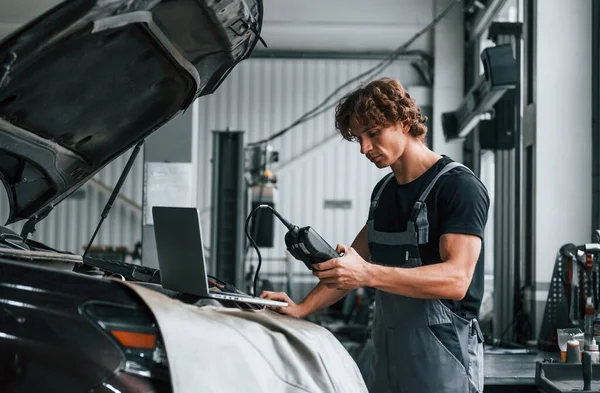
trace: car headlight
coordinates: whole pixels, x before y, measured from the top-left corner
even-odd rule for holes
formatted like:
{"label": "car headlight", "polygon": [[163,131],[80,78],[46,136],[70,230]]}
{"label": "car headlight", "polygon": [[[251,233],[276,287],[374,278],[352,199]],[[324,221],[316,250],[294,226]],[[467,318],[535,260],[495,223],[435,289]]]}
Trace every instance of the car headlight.
{"label": "car headlight", "polygon": [[87,301],[81,308],[81,312],[93,323],[106,333],[120,349],[124,356],[124,362],[121,367],[123,372],[145,377],[165,380],[169,379],[168,361],[158,326],[151,312],[147,309],[97,301]]}

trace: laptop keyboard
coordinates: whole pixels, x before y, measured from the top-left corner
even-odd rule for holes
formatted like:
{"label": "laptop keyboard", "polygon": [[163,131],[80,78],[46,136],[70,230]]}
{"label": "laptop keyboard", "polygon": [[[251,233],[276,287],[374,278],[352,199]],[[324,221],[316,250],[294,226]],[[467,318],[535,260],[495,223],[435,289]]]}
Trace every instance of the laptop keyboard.
{"label": "laptop keyboard", "polygon": [[225,295],[242,297],[249,298],[254,298],[254,296],[251,296],[244,293],[238,292],[237,293],[222,291],[216,291],[212,290],[209,292],[216,294],[221,294]]}
{"label": "laptop keyboard", "polygon": [[158,269],[126,263],[125,262],[113,261],[89,257],[85,257],[84,260],[85,265],[96,267],[104,271],[122,275],[126,280],[130,280],[153,283],[156,284],[161,284],[160,273]]}

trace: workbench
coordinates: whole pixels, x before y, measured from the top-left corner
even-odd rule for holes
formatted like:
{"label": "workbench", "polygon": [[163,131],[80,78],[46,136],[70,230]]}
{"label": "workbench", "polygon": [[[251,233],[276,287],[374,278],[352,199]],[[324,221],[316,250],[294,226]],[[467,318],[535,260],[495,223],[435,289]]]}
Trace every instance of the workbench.
{"label": "workbench", "polygon": [[538,351],[534,354],[498,354],[484,353],[484,375],[485,393],[496,392],[518,392],[523,393],[534,392],[538,392],[535,385],[535,377],[536,361],[541,361],[552,358],[558,360],[560,359],[560,353],[556,352],[546,352]]}

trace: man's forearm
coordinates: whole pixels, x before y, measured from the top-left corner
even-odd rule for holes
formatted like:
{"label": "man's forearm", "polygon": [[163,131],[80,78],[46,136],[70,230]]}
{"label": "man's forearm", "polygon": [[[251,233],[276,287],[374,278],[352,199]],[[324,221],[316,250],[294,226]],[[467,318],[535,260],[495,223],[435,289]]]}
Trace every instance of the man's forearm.
{"label": "man's forearm", "polygon": [[302,308],[302,318],[328,307],[334,304],[343,298],[349,291],[347,290],[330,289],[320,282],[319,282],[300,304]]}
{"label": "man's forearm", "polygon": [[431,299],[450,299],[459,300],[463,298],[470,281],[469,277],[464,274],[464,270],[459,268],[449,260],[442,263],[412,268],[403,268],[384,266],[371,264],[371,279],[369,286],[383,291],[414,298]]}

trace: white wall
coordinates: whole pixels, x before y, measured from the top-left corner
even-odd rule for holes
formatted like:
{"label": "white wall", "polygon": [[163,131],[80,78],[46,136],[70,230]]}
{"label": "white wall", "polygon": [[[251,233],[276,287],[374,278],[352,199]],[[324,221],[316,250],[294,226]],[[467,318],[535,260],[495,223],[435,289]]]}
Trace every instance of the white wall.
{"label": "white wall", "polygon": [[[271,50],[305,50],[344,51],[379,51],[392,50],[407,40],[418,30],[431,21],[432,17],[434,0],[374,0],[370,1],[356,0],[263,0],[264,10],[264,25],[262,35]],[[31,19],[61,2],[61,0],[0,0],[0,38],[11,32],[23,23]],[[412,48],[432,53],[432,38],[430,34],[425,34],[417,40]],[[257,50],[265,49],[259,43]]]}
{"label": "white wall", "polygon": [[[250,59],[240,64],[214,94],[199,99],[198,194],[198,206],[202,213],[203,233],[208,243],[210,221],[211,183],[212,130],[223,130],[227,128],[246,131],[246,142],[257,141],[287,126],[324,99],[341,84],[376,64],[377,60],[291,59]],[[320,116],[305,123],[272,142],[272,146],[279,152],[280,163],[274,166],[279,182],[279,197],[275,208],[287,219],[300,226],[311,225],[333,246],[337,243],[349,244],[366,221],[370,194],[373,186],[389,170],[379,170],[360,154],[358,144],[344,141],[334,128],[333,108]],[[276,222],[275,231],[275,248],[260,250],[265,259],[274,258],[280,261],[264,263],[262,272],[284,272],[282,260],[285,255],[284,226]],[[396,61],[382,75],[398,77],[407,87],[420,85],[420,78],[407,61]],[[348,210],[323,208],[325,199],[352,200],[352,208]],[[294,272],[314,279],[300,262],[293,261]],[[336,98],[359,85],[357,81],[341,92]],[[255,251],[250,255],[255,260]]]}
{"label": "white wall", "polygon": [[[463,69],[464,49],[464,36],[463,29],[464,21],[462,8],[457,5],[434,29],[434,57],[435,61],[434,72],[433,105],[433,150],[440,154],[448,155],[456,161],[462,161],[462,141],[445,142],[441,120],[442,113],[456,110],[464,95],[464,73]],[[435,0],[435,15],[439,14],[454,1],[452,0]]]}
{"label": "white wall", "polygon": [[[373,0],[369,1],[357,0],[264,0],[264,22],[263,35],[270,49],[299,50],[354,51],[385,51],[395,49],[410,38],[420,29],[429,23],[433,17],[434,0]],[[432,47],[432,34],[423,34],[411,48],[425,51],[431,53]]]}
{"label": "white wall", "polygon": [[[546,283],[550,281],[557,251],[560,246],[570,242],[579,244],[591,241],[591,164],[592,160],[591,129],[591,2],[583,1],[545,0],[536,2],[537,6],[536,97],[536,183],[536,223],[535,227],[536,281]],[[546,300],[547,293],[539,291],[537,300]]]}
{"label": "white wall", "polygon": [[[290,218],[306,225],[316,225],[330,242],[351,242],[366,212],[366,202],[372,186],[382,174],[370,167],[368,162],[360,157],[357,147],[344,141],[330,139],[320,146],[327,136],[334,134],[332,110],[291,133],[290,137],[275,143],[284,161],[318,145],[318,152],[281,169],[281,187],[294,187],[304,193],[281,192],[284,211]],[[271,50],[374,51],[394,49],[409,39],[450,4],[451,0],[380,0],[369,2],[354,0],[302,1],[280,0],[264,0],[265,15],[263,35]],[[286,125],[342,83],[376,62],[371,60],[341,61],[256,60],[261,64],[246,62],[238,67],[214,96],[201,98],[201,131],[208,138],[212,129],[228,127],[248,130],[248,140],[254,140]],[[436,69],[434,93],[420,87],[421,82],[408,64],[400,62],[388,69],[383,75],[399,77],[405,85],[436,106],[433,119],[434,149],[458,160],[462,159],[460,145],[444,143],[439,117],[443,111],[456,109],[462,97],[462,12],[457,8],[432,32],[419,38],[410,48],[433,53],[435,40]],[[1,0],[0,5],[0,37],[60,2],[56,0]],[[138,220],[141,201],[141,167],[136,166],[129,177],[134,179],[126,184],[124,194],[136,202],[131,214]],[[353,199],[352,220],[343,218],[347,212],[323,211],[324,198]],[[127,155],[106,170],[96,178],[109,186],[113,185]],[[49,244],[79,252],[81,240],[67,244],[54,236]],[[206,213],[209,202],[209,189],[198,189],[199,207]],[[199,158],[207,160],[210,156],[210,139],[202,139],[199,146]],[[86,207],[90,212],[85,227],[90,227],[101,204]],[[205,170],[199,175],[206,185],[209,180],[208,161]],[[302,202],[315,199],[318,208],[313,209]],[[56,216],[68,213],[71,208],[57,208]],[[110,241],[108,233],[101,232],[99,242]],[[282,250],[274,250],[272,256],[283,256]],[[68,201],[69,206],[81,203]],[[82,239],[87,237],[86,229],[82,234]]]}

